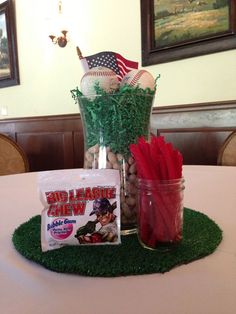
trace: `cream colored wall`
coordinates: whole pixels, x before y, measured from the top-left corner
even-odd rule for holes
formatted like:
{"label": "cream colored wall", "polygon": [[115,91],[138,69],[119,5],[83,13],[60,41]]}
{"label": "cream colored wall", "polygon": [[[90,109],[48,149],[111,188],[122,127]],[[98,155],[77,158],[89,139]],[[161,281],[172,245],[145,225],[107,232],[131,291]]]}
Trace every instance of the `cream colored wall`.
{"label": "cream colored wall", "polygon": [[[22,117],[44,115],[77,113],[78,109],[70,94],[70,90],[79,85],[83,72],[75,50],[76,45],[79,45],[84,55],[88,55],[107,50],[116,51],[129,59],[141,62],[140,0],[63,0],[64,15],[68,17],[67,24],[71,34],[71,40],[67,47],[61,48],[52,44],[48,37],[53,15],[56,11],[56,0],[15,0],[16,6],[18,50],[20,78],[21,82],[19,86],[4,88],[0,89],[0,108],[6,106],[9,115],[0,117]],[[229,100],[236,100],[236,49],[226,52],[186,59],[179,61],[146,67],[154,76],[161,74],[158,91],[156,97],[155,106],[185,104]]]}

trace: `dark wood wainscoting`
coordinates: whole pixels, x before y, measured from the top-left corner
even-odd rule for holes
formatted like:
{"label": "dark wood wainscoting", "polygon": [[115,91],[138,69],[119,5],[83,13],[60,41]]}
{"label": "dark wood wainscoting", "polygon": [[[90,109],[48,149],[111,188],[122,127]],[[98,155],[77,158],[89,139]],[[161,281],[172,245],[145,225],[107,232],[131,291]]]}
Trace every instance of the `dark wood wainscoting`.
{"label": "dark wood wainscoting", "polygon": [[[225,140],[231,132],[236,130],[236,101],[230,101],[226,102],[220,102],[200,104],[162,107],[158,107],[154,108],[151,120],[151,129],[153,133],[162,135],[183,153],[184,160],[184,164],[189,164],[216,165],[219,150]],[[83,136],[82,123],[79,114],[66,115],[22,118],[0,120],[0,132],[6,134],[15,140],[24,150],[28,157],[31,171],[48,170],[83,167]]]}
{"label": "dark wood wainscoting", "polygon": [[48,170],[83,167],[83,133],[80,115],[76,115],[66,115],[26,118],[8,119],[0,121],[0,132],[6,134],[12,138],[23,148],[27,155],[30,166],[30,171]]}
{"label": "dark wood wainscoting", "polygon": [[236,101],[228,101],[224,102],[209,103],[199,104],[162,107],[154,109],[151,122],[152,131],[164,136],[166,140],[172,142],[176,148],[180,150],[183,155],[184,160],[184,164],[201,165],[216,165],[219,151],[225,140],[232,132],[236,130]]}

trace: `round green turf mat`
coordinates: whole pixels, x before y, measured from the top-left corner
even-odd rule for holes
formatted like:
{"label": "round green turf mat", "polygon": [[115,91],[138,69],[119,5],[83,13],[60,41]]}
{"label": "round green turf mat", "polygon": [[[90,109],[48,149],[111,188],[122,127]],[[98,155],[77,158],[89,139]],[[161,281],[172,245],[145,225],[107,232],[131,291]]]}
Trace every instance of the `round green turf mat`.
{"label": "round green turf mat", "polygon": [[18,227],[14,232],[13,237],[13,242],[15,247],[18,252],[28,259],[40,264],[46,268],[56,272],[71,273],[89,276],[111,277],[155,273],[163,273],[178,265],[185,264],[208,255],[214,251],[222,240],[222,232],[218,225],[207,216],[199,212],[186,208],[185,207],[184,212],[183,241],[176,248],[167,252],[161,252],[145,249],[140,245],[136,234],[126,236],[122,236],[122,245],[92,246],[68,246],[56,250],[44,252],[41,251],[40,235],[41,219],[39,215],[32,218]]}

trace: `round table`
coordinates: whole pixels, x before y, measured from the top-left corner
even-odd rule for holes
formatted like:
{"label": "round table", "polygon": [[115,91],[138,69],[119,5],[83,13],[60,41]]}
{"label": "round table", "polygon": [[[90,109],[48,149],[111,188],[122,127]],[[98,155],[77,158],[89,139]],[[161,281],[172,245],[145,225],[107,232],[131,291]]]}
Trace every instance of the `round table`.
{"label": "round table", "polygon": [[30,218],[41,213],[42,207],[39,199],[37,185],[37,173],[32,173],[4,176],[0,176],[0,190],[1,208],[0,231],[0,298],[1,314],[38,314],[55,314],[69,313],[92,314],[126,314],[148,314],[164,313],[173,314],[202,314],[235,314],[236,306],[236,196],[235,190],[236,184],[236,167],[204,166],[184,166],[185,188],[184,206],[204,213],[217,223],[223,231],[223,239],[219,246],[213,254],[188,264],[177,267],[163,274],[158,274],[109,278],[99,278],[78,276],[52,272],[22,257],[14,248],[11,238],[15,229]]}

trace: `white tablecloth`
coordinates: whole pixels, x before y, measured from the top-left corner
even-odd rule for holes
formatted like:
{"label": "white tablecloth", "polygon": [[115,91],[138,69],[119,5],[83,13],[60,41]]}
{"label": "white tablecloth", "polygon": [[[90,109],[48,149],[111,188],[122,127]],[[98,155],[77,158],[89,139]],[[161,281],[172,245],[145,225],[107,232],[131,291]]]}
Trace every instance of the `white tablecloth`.
{"label": "white tablecloth", "polygon": [[36,181],[37,173],[32,173],[0,177],[0,199],[1,203],[0,234],[0,314],[33,314],[42,313],[59,314],[63,313],[74,314],[119,314],[127,313],[142,314],[156,313],[165,314],[196,314],[231,314],[236,313],[236,176],[236,167],[184,166],[185,187],[185,206],[205,213],[219,225],[223,231],[223,240],[217,249],[213,254],[189,264],[177,267],[167,273],[113,278],[94,278],[55,273],[25,259],[14,249],[11,238],[15,228],[33,216],[40,214],[42,207],[38,197]]}

